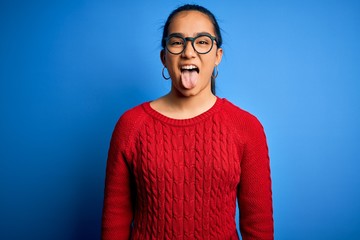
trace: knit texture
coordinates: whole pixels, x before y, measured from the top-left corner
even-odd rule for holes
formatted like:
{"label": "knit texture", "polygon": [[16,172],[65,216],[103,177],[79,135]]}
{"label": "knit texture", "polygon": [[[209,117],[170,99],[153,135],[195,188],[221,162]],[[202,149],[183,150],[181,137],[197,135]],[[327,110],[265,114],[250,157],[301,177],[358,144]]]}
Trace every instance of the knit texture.
{"label": "knit texture", "polygon": [[148,101],[124,113],[117,123],[111,140],[107,165],[102,227],[102,240],[129,239],[238,239],[235,221],[236,198],[240,209],[240,230],[242,239],[273,239],[273,221],[271,184],[268,151],[265,135],[262,126],[254,116],[234,105],[225,99],[218,98],[213,107],[199,116],[189,119],[180,120],[168,118],[152,109]]}

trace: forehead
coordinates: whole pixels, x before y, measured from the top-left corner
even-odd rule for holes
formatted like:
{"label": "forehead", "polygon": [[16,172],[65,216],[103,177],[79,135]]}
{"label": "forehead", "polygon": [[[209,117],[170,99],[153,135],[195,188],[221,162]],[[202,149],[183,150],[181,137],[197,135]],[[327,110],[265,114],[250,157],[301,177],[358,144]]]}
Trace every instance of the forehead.
{"label": "forehead", "polygon": [[213,35],[214,35],[214,28],[213,24],[210,19],[207,15],[198,11],[184,11],[175,15],[171,21],[170,25],[169,26],[169,34],[174,33],[182,33],[188,36],[190,36],[200,32],[207,32]]}

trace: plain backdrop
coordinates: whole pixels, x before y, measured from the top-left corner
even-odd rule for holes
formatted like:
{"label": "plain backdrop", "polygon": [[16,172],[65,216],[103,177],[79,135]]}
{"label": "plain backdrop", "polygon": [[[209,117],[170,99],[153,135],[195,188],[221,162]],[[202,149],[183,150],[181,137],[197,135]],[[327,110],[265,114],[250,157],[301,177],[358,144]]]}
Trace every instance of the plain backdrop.
{"label": "plain backdrop", "polygon": [[[117,119],[125,110],[145,101],[149,101],[167,93],[170,85],[161,76],[162,66],[159,57],[162,27],[169,13],[185,1],[39,1],[3,0],[0,4],[0,219],[0,240],[29,239],[33,240],[99,239],[107,152],[112,131]],[[223,32],[225,54],[219,69],[217,93],[258,117],[263,124],[268,138],[271,161],[276,239],[360,239],[360,93],[360,2],[347,0],[304,0],[300,1],[262,0],[240,0],[236,1],[193,1],[210,9],[217,17]]]}

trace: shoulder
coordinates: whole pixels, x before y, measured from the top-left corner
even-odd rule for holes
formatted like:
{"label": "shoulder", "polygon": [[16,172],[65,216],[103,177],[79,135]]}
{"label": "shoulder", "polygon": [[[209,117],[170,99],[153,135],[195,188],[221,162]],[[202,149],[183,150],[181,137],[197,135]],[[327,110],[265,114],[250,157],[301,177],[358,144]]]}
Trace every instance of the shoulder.
{"label": "shoulder", "polygon": [[229,127],[244,137],[252,137],[252,135],[262,134],[264,131],[263,126],[257,117],[251,113],[237,106],[231,102],[226,99],[223,99],[223,108],[222,114],[223,118],[223,122],[227,123]]}
{"label": "shoulder", "polygon": [[137,126],[135,125],[144,118],[146,117],[146,114],[144,110],[144,105],[148,103],[145,102],[132,108],[125,111],[120,117],[116,125],[116,127],[125,127],[125,128]]}
{"label": "shoulder", "polygon": [[258,124],[262,125],[261,124],[257,117],[251,113],[239,107],[228,100],[224,98],[223,101],[223,107],[224,113],[228,119],[229,120],[232,122],[240,123],[253,124],[258,125]]}
{"label": "shoulder", "polygon": [[[115,126],[112,137],[114,141],[128,142],[129,142],[142,124],[146,120],[148,116],[144,110],[144,105],[149,103],[146,102],[129,109],[122,114],[118,120]],[[127,139],[127,141],[124,141],[124,139]]]}

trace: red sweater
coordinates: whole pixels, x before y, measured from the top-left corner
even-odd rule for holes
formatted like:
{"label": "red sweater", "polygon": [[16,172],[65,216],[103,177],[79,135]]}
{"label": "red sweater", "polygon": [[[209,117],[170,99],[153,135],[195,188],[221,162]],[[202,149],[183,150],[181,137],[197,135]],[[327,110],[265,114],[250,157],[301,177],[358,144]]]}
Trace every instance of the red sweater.
{"label": "red sweater", "polygon": [[218,98],[214,106],[202,114],[191,119],[179,120],[169,118],[153,110],[148,102],[127,111],[119,120],[115,128],[110,145],[107,166],[102,227],[102,240],[129,239],[238,239],[235,221],[236,198],[240,209],[240,231],[243,239],[273,239],[272,195],[268,151],[265,135],[262,126],[255,117],[235,106],[225,99]]}

